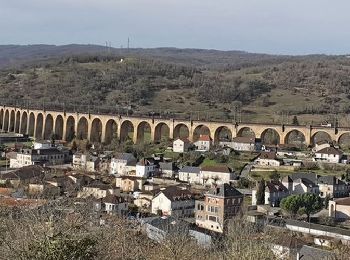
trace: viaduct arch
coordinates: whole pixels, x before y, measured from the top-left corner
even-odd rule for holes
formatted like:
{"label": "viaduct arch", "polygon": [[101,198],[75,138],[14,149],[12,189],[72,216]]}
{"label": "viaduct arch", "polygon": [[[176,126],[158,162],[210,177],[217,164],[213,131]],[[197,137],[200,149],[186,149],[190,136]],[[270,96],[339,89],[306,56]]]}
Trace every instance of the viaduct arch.
{"label": "viaduct arch", "polygon": [[337,143],[341,140],[344,140],[344,135],[350,135],[350,127],[295,126],[291,125],[238,123],[171,119],[97,114],[60,111],[50,111],[17,107],[0,106],[0,131],[27,134],[38,139],[48,139],[53,133],[57,139],[69,141],[75,138],[82,139],[86,139],[92,142],[110,143],[115,139],[119,141],[131,140],[135,143],[144,142],[155,142],[165,139],[174,139],[179,137],[183,137],[187,138],[191,141],[195,141],[199,134],[208,134],[215,143],[222,141],[230,141],[233,137],[250,135],[258,138],[263,138],[267,131],[273,131],[281,144],[289,143],[291,135],[298,134],[299,141],[305,145],[310,145],[319,140],[316,137],[322,132],[329,140]]}

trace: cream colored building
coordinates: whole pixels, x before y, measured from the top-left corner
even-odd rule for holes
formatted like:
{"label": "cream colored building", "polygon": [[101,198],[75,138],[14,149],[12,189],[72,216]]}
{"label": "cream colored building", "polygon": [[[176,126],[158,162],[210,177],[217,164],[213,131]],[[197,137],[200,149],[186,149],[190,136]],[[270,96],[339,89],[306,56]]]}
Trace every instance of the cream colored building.
{"label": "cream colored building", "polygon": [[196,151],[209,151],[211,147],[212,144],[212,140],[210,136],[208,135],[200,135],[199,139],[193,144],[196,146]]}
{"label": "cream colored building", "polygon": [[206,185],[210,185],[215,184],[220,185],[225,183],[229,183],[233,179],[234,175],[231,171],[227,166],[206,166],[201,168],[200,173],[200,180],[201,184]]}
{"label": "cream colored building", "polygon": [[101,183],[97,181],[92,183],[91,183],[83,187],[81,191],[79,191],[77,197],[80,198],[86,198],[91,196],[96,198],[98,199],[103,198],[110,194],[114,195],[118,195],[119,191],[119,189],[114,188],[109,185]]}
{"label": "cream colored building", "polygon": [[128,153],[118,153],[111,159],[110,168],[110,174],[120,175],[124,175],[128,174],[128,172],[132,171],[136,171],[136,159],[132,154]]}
{"label": "cream colored building", "polygon": [[187,152],[190,146],[191,145],[189,140],[187,139],[181,139],[180,138],[176,139],[173,143],[173,152],[182,153]]}
{"label": "cream colored building", "polygon": [[75,153],[73,156],[73,168],[79,170],[81,170],[89,172],[93,172],[97,171],[98,166],[99,162],[99,158],[91,155],[89,154]]}
{"label": "cream colored building", "polygon": [[278,167],[281,165],[281,161],[277,159],[276,153],[272,152],[262,152],[255,161],[255,163],[257,166],[261,166],[265,167],[267,166]]}
{"label": "cream colored building", "polygon": [[155,214],[161,213],[162,215],[180,217],[192,216],[194,212],[195,201],[193,196],[190,191],[176,186],[168,186],[170,187],[162,188],[160,191],[152,200],[152,213]]}
{"label": "cream colored building", "polygon": [[340,162],[342,157],[343,157],[343,152],[333,147],[327,147],[325,148],[324,148],[315,152],[314,160],[317,161],[325,162],[330,163],[338,163]]}
{"label": "cream colored building", "polygon": [[187,183],[194,184],[202,184],[202,182],[200,176],[200,169],[199,167],[185,166],[179,170],[179,172],[178,176],[180,181],[189,182]]}
{"label": "cream colored building", "polygon": [[342,198],[336,199],[332,201],[329,201],[329,208],[328,206],[329,212],[329,217],[335,218],[337,220],[349,220],[350,218],[350,197],[346,197],[348,198]]}
{"label": "cream colored building", "polygon": [[120,188],[121,191],[128,192],[132,192],[143,189],[143,186],[146,181],[146,179],[141,177],[133,176],[121,176],[116,178],[116,187]]}

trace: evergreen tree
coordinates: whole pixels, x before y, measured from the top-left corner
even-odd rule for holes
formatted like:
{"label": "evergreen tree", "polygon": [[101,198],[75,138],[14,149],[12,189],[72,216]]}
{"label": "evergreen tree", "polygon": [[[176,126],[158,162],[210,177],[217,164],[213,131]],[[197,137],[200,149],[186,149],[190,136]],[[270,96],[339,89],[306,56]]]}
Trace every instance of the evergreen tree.
{"label": "evergreen tree", "polygon": [[297,116],[294,116],[293,118],[292,125],[298,126],[299,124]]}
{"label": "evergreen tree", "polygon": [[256,197],[257,205],[264,205],[265,203],[265,181],[263,178],[258,184],[257,188]]}

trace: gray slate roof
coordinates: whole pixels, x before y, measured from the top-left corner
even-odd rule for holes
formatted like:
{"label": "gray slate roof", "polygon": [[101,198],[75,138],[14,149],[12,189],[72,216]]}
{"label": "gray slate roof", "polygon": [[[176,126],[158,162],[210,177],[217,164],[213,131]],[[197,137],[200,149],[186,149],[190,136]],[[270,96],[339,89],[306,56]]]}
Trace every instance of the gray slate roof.
{"label": "gray slate roof", "polygon": [[174,163],[172,162],[160,162],[159,165],[160,169],[165,170],[174,170]]}
{"label": "gray slate roof", "polygon": [[200,169],[199,167],[185,166],[179,170],[179,172],[194,173],[198,174],[200,173]]}
{"label": "gray slate roof", "polygon": [[207,194],[212,195],[214,195],[220,197],[230,197],[243,196],[243,194],[236,189],[230,185],[226,183],[225,184],[215,187],[208,192]]}
{"label": "gray slate roof", "polygon": [[338,178],[334,176],[320,176],[317,181],[320,184],[337,185],[343,185],[346,183],[344,182]]}
{"label": "gray slate roof", "polygon": [[295,173],[288,176],[292,181],[293,181],[297,179],[304,178],[309,180],[315,183],[317,182],[317,175],[314,173],[303,173],[299,172],[301,173]]}
{"label": "gray slate roof", "polygon": [[335,259],[335,254],[329,251],[324,250],[317,248],[305,245],[300,249],[299,254],[300,259],[307,260],[312,260],[316,259],[318,260]]}
{"label": "gray slate roof", "polygon": [[114,158],[120,160],[131,161],[136,160],[136,159],[133,154],[129,153],[118,153],[116,154],[115,154]]}

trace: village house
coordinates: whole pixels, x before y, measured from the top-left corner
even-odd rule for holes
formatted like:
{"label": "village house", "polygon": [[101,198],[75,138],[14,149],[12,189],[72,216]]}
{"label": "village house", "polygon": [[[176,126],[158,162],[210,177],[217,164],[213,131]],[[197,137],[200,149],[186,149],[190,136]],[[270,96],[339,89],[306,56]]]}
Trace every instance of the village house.
{"label": "village house", "polygon": [[191,184],[201,184],[200,172],[200,168],[199,167],[185,166],[179,170],[179,172],[178,177],[180,181],[187,182]]}
{"label": "village house", "polygon": [[174,141],[173,142],[173,152],[180,153],[188,152],[189,149],[191,145],[190,141],[186,138],[179,138]]}
{"label": "village house", "polygon": [[146,181],[143,186],[143,190],[146,191],[152,191],[158,189],[159,189],[159,187],[160,185],[156,183],[148,181]]}
{"label": "village house", "polygon": [[83,186],[81,191],[78,192],[77,197],[80,198],[86,198],[91,196],[97,198],[97,199],[105,197],[109,194],[117,194],[121,191],[120,190],[116,188],[114,188],[109,184],[104,183],[100,181],[95,180],[95,181]]}
{"label": "village house", "polygon": [[233,180],[235,176],[233,172],[226,166],[203,166],[205,167],[201,167],[200,174],[200,183],[204,185],[210,185],[215,184],[220,185],[224,183],[228,183]]}
{"label": "village house", "polygon": [[142,177],[147,178],[153,175],[155,171],[156,167],[155,163],[153,158],[142,158],[136,165],[136,176],[138,177]]}
{"label": "village house", "polygon": [[[278,207],[282,199],[290,195],[290,193],[288,189],[281,182],[277,180],[273,180],[269,181],[265,181],[265,190],[264,194],[265,200],[264,205],[269,205],[273,207]],[[257,189],[256,188],[252,190],[252,205],[257,205],[257,196],[256,198],[257,193]]]}
{"label": "village house", "polygon": [[35,179],[37,180],[32,180],[28,185],[28,193],[30,197],[35,198],[33,197],[50,198],[54,198],[60,195],[62,190],[61,189],[60,187],[56,186],[46,182],[46,181]]}
{"label": "village house", "polygon": [[5,185],[8,181],[12,186],[16,188],[20,185],[26,185],[35,180],[42,180],[47,172],[48,172],[48,169],[43,167],[39,165],[29,165],[31,166],[26,166],[15,170],[10,172],[5,173],[0,175],[0,183]]}
{"label": "village house", "polygon": [[146,181],[146,179],[141,177],[135,176],[120,176],[116,178],[116,187],[120,188],[121,191],[126,192],[132,192],[139,191],[143,189],[143,186]]}
{"label": "village house", "polygon": [[62,148],[63,146],[63,144],[58,141],[55,141],[54,143],[50,140],[43,140],[41,141],[37,141],[33,142],[33,149],[45,149],[58,148]]}
{"label": "village house", "polygon": [[136,171],[136,161],[137,161],[133,154],[129,153],[118,153],[111,159],[110,168],[110,174],[119,175],[124,175],[128,174],[128,172],[132,171]]}
{"label": "village house", "polygon": [[302,173],[298,173],[300,174],[295,174],[289,175],[283,178],[282,180],[282,184],[286,187],[287,187],[290,193],[293,194],[299,194],[310,193],[319,194],[319,188],[317,184],[316,185],[317,180],[315,174],[309,173],[304,174]]}
{"label": "village house", "polygon": [[195,209],[195,217],[196,225],[203,228],[213,231],[221,233],[226,229],[225,225],[226,221],[232,218],[240,213],[243,202],[243,195],[236,189],[230,185],[225,183],[225,184],[212,188],[211,190],[204,195],[204,200],[196,200]]}
{"label": "village house", "polygon": [[277,156],[275,152],[261,152],[257,159],[253,162],[255,162],[255,165],[265,167],[267,166],[278,167],[281,165],[281,161],[277,158]]}
{"label": "village house", "polygon": [[95,211],[102,212],[104,212],[108,214],[112,214],[125,215],[128,211],[128,204],[125,200],[125,199],[119,196],[108,194],[107,196],[94,201],[94,207]]}
{"label": "village house", "polygon": [[159,214],[168,216],[181,217],[189,217],[193,215],[195,202],[192,194],[189,190],[175,186],[169,186],[165,188],[161,188],[159,192],[152,200],[152,214]]}
{"label": "village house", "polygon": [[141,209],[151,209],[152,201],[155,195],[158,194],[159,190],[158,188],[158,190],[146,191],[141,192],[137,194],[135,194],[135,197],[133,202],[134,204],[135,205]]}
{"label": "village house", "polygon": [[14,159],[10,159],[10,168],[18,168],[30,165],[40,165],[44,166],[55,165],[60,165],[65,163],[65,160],[67,156],[65,151],[60,150],[56,148],[44,148],[42,149],[22,149],[16,154],[16,158]]}
{"label": "village house", "polygon": [[323,141],[316,142],[314,147],[312,149],[313,152],[315,153],[325,148],[327,148],[331,147],[331,145],[328,141],[322,140]]}
{"label": "village house", "polygon": [[260,139],[256,139],[255,137],[234,137],[231,142],[220,142],[220,145],[224,145],[230,147],[235,150],[238,151],[248,151],[252,152],[255,151],[259,151],[261,148],[261,143]]}
{"label": "village house", "polygon": [[195,146],[197,151],[209,151],[211,147],[212,143],[212,140],[210,136],[208,135],[200,135],[198,140],[195,142],[194,143]]}
{"label": "village house", "polygon": [[340,198],[332,200],[329,201],[329,205],[328,207],[329,213],[329,217],[331,217],[338,221],[342,221],[349,220],[350,218],[350,197],[345,197],[347,198]]}
{"label": "village house", "polygon": [[99,162],[101,160],[96,156],[94,156],[89,154],[85,154],[78,152],[73,155],[73,161],[72,165],[74,169],[81,170],[89,172],[93,172],[97,171]]}
{"label": "village house", "polygon": [[168,236],[180,235],[183,236],[185,235],[189,237],[199,245],[203,247],[210,247],[212,244],[212,236],[208,232],[204,232],[205,230],[199,228],[183,220],[181,220],[171,217],[158,217],[152,218],[143,219],[142,223],[145,228],[145,230],[147,237],[159,243],[163,241]]}
{"label": "village house", "polygon": [[341,180],[335,176],[319,176],[317,180],[317,185],[318,183],[320,193],[320,197],[324,198],[328,196],[331,198],[335,198],[348,197],[349,195],[350,189],[350,185]]}
{"label": "village house", "polygon": [[159,165],[159,172],[162,177],[174,178],[173,177],[175,176],[176,168],[173,162],[160,162]]}
{"label": "village house", "polygon": [[322,149],[315,152],[314,159],[316,161],[318,161],[330,163],[340,163],[343,156],[343,152],[333,147],[326,147]]}

